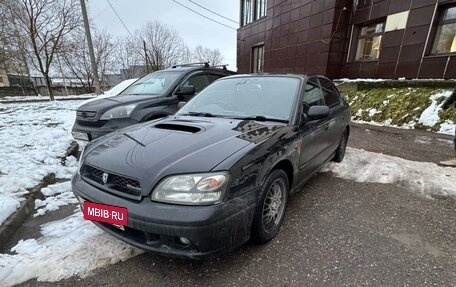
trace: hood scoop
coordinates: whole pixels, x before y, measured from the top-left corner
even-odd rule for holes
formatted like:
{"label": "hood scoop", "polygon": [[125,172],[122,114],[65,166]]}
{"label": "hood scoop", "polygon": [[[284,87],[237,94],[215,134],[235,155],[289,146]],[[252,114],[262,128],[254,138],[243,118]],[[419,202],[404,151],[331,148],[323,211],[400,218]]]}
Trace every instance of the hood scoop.
{"label": "hood scoop", "polygon": [[155,124],[154,128],[159,129],[165,130],[176,131],[182,132],[195,134],[202,131],[202,128],[194,126],[178,124],[166,123],[161,123],[156,125]]}

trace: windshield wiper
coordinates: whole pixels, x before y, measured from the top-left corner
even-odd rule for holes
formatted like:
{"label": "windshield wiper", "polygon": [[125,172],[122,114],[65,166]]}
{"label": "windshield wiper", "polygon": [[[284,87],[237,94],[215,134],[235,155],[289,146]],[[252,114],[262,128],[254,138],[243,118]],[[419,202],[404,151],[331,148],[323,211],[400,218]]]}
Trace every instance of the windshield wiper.
{"label": "windshield wiper", "polygon": [[263,121],[271,121],[278,122],[287,123],[290,121],[282,119],[271,118],[261,115],[251,115],[253,116],[243,117],[236,117],[236,119],[247,120],[252,120],[265,122]]}
{"label": "windshield wiper", "polygon": [[214,115],[210,113],[204,112],[189,112],[181,115],[186,116],[193,116],[210,117],[214,117]]}

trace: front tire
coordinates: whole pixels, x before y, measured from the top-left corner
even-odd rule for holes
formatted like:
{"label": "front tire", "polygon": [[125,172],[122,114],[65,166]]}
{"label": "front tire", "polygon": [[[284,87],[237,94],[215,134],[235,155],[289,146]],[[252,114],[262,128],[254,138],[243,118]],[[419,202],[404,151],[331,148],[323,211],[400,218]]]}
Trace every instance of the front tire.
{"label": "front tire", "polygon": [[345,155],[347,143],[348,141],[348,134],[346,129],[342,136],[340,143],[337,149],[334,158],[331,160],[339,163],[343,161]]}
{"label": "front tire", "polygon": [[289,188],[289,183],[287,175],[283,170],[274,170],[267,178],[263,187],[256,210],[252,226],[252,240],[257,243],[262,244],[267,243],[275,237],[279,230],[284,218],[285,210],[288,198]]}

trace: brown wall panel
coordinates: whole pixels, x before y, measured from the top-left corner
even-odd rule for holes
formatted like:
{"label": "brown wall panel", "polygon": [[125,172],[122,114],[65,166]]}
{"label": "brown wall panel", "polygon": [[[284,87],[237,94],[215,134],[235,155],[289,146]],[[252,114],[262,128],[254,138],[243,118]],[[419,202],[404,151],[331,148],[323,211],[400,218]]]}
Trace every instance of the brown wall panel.
{"label": "brown wall panel", "polygon": [[426,39],[429,31],[430,25],[423,25],[425,26],[420,26],[406,29],[405,32],[403,43],[404,45],[417,44],[422,44],[426,42]]}
{"label": "brown wall panel", "polygon": [[415,79],[417,76],[417,72],[419,68],[420,63],[418,62],[402,62],[397,65],[397,67],[395,77],[397,78],[401,78],[403,77],[409,79]]}
{"label": "brown wall panel", "polygon": [[436,3],[436,0],[413,0],[411,8],[413,9],[417,8],[421,8],[421,7],[433,5],[433,7]]}
{"label": "brown wall panel", "polygon": [[384,64],[379,64],[377,68],[377,76],[380,78],[389,79],[394,78],[395,71],[396,67],[396,63],[388,63]]}
{"label": "brown wall panel", "polygon": [[448,64],[448,66],[446,70],[445,79],[456,79],[456,56],[452,56]]}
{"label": "brown wall panel", "polygon": [[445,68],[447,61],[447,57],[442,58],[441,57],[437,58],[427,58],[423,60],[420,71],[419,78],[443,78]]}
{"label": "brown wall panel", "polygon": [[407,27],[413,27],[425,25],[430,25],[432,21],[432,19],[434,12],[434,6],[428,6],[420,8],[411,10],[409,16],[407,24]]}
{"label": "brown wall panel", "polygon": [[411,0],[392,0],[391,2],[390,0],[390,5],[388,13],[390,14],[394,14],[400,12],[406,11],[410,9],[411,4]]}

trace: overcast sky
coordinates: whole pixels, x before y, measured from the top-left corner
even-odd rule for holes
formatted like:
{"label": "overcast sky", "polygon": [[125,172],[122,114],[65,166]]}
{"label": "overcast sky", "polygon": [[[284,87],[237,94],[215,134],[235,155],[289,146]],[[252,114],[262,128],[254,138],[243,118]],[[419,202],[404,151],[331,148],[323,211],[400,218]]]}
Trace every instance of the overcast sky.
{"label": "overcast sky", "polygon": [[[177,4],[172,0],[109,0],[125,23],[129,30],[133,33],[148,21],[157,20],[170,26],[177,30],[188,46],[194,47],[200,44],[213,49],[217,48],[221,51],[225,58],[225,62],[230,65],[229,67],[234,70],[236,66],[236,31],[210,21]],[[128,33],[116,16],[108,4],[107,0],[88,0],[88,6],[89,14],[99,30],[105,28],[113,35],[127,35]],[[235,20],[237,23],[239,19],[239,0],[193,0],[193,1],[226,17]],[[238,25],[215,15],[198,7],[188,0],[175,0],[207,16],[232,27],[237,29]]]}

